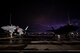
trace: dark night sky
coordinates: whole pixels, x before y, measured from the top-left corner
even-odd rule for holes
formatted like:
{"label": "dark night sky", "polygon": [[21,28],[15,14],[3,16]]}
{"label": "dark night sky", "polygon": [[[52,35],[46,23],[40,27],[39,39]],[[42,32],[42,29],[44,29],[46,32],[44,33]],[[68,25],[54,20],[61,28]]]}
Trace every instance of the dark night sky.
{"label": "dark night sky", "polygon": [[80,20],[80,14],[79,16],[80,12],[80,6],[79,1],[75,0],[77,1],[71,1],[67,0],[63,1],[57,0],[52,1],[50,0],[41,0],[43,1],[39,0],[38,1],[36,0],[32,0],[34,1],[28,0],[30,1],[26,0],[28,1],[16,1],[12,0],[14,1],[10,0],[12,1],[2,1],[0,5],[1,9],[0,11],[1,15],[0,16],[0,26],[7,25],[9,25],[10,11],[12,15],[12,24],[14,25],[18,25],[23,28],[24,28],[28,25],[29,26],[29,30],[32,31],[45,31],[52,28],[49,27],[51,26],[55,27],[55,29],[66,24],[67,24],[67,19],[68,21],[67,17],[68,17],[67,15],[68,13],[71,20],[71,22],[75,24],[76,23],[78,23],[79,26]]}

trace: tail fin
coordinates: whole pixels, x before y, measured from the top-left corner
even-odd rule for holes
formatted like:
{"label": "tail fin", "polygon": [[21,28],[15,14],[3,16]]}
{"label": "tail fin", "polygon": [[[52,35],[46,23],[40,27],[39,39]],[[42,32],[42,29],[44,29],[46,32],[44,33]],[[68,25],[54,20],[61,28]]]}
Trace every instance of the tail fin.
{"label": "tail fin", "polygon": [[24,29],[27,30],[29,26],[28,26]]}

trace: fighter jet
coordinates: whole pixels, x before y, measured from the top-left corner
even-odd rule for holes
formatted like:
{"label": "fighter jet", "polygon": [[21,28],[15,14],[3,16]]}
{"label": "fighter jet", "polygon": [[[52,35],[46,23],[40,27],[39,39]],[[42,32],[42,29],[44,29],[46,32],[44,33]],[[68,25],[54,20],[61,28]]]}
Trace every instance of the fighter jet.
{"label": "fighter jet", "polygon": [[52,30],[48,30],[46,31],[53,32],[56,34],[66,34],[70,32],[78,30],[79,27],[72,24],[71,25],[70,18],[68,16],[68,24],[65,25],[60,27],[61,28],[56,29],[56,30],[52,27],[51,26]]}

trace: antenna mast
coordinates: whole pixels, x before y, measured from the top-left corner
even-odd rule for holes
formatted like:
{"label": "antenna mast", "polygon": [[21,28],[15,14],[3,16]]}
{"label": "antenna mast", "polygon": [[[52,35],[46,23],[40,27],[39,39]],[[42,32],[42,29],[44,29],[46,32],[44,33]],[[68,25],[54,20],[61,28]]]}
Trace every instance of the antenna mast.
{"label": "antenna mast", "polygon": [[10,9],[10,18],[9,22],[11,26],[12,24],[12,17],[11,19],[12,16],[11,11],[11,7]]}
{"label": "antenna mast", "polygon": [[68,24],[71,25],[69,14],[68,12]]}
{"label": "antenna mast", "polygon": [[12,25],[11,22],[11,11],[10,14],[10,25]]}

